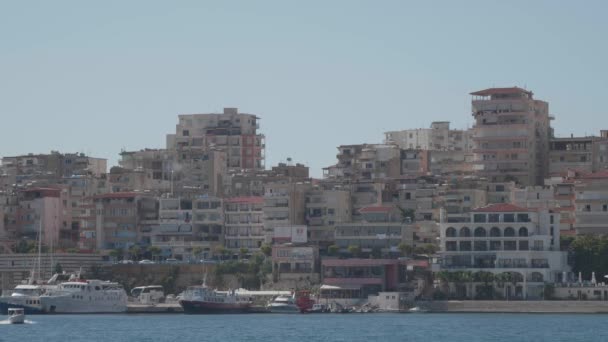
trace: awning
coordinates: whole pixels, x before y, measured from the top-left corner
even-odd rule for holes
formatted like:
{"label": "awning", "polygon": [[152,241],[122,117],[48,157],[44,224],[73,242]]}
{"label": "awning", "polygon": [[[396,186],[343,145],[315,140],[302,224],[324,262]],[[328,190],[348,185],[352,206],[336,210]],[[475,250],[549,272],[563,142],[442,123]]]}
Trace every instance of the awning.
{"label": "awning", "polygon": [[320,288],[320,290],[360,290],[361,286],[362,285],[352,285],[352,284],[336,286],[337,285],[331,285],[323,284]]}

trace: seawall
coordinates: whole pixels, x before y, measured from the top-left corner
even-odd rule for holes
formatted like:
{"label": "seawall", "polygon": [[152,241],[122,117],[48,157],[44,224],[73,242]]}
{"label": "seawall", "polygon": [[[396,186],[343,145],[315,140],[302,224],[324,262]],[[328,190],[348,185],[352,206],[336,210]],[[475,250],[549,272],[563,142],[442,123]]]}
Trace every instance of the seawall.
{"label": "seawall", "polygon": [[431,312],[460,313],[608,313],[608,301],[551,301],[547,300],[543,301],[478,301],[469,300],[465,301],[422,301],[416,302],[416,306]]}

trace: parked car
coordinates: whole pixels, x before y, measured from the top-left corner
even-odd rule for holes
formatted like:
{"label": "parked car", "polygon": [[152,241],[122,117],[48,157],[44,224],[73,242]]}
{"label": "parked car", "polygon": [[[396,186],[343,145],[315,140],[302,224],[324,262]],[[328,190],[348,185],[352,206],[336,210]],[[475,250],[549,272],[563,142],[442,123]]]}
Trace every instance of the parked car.
{"label": "parked car", "polygon": [[124,259],[125,260],[121,260],[116,263],[120,264],[134,264],[136,263],[132,260]]}
{"label": "parked car", "polygon": [[209,259],[202,259],[198,261],[198,263],[203,264],[217,264],[218,262],[217,260]]}
{"label": "parked car", "polygon": [[139,263],[140,264],[155,264],[155,262],[147,259],[142,259],[144,260],[140,260]]}
{"label": "parked car", "polygon": [[172,264],[176,264],[181,262],[180,260],[173,258],[169,258],[164,261],[167,263]]}

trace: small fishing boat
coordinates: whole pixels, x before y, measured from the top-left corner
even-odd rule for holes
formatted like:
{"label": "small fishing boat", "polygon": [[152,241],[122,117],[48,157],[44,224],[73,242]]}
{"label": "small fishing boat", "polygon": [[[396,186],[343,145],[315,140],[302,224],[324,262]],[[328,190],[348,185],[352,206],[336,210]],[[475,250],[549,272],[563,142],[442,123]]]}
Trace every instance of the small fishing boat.
{"label": "small fishing boat", "polygon": [[23,324],[25,320],[25,317],[24,308],[9,308],[8,311],[8,320],[10,324]]}

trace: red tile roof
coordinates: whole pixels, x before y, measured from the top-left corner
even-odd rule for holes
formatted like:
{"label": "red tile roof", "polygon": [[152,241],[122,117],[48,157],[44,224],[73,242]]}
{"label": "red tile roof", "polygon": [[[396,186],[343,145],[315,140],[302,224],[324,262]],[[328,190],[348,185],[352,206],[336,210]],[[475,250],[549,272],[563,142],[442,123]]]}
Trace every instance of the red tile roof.
{"label": "red tile roof", "polygon": [[255,196],[245,196],[243,197],[239,197],[229,198],[224,201],[227,203],[251,203],[255,204],[264,202],[264,198],[263,197]]}
{"label": "red tile roof", "polygon": [[394,265],[398,265],[399,261],[395,259],[369,259],[357,258],[343,259],[326,258],[322,259],[322,266],[354,266],[358,267],[371,266]]}
{"label": "red tile roof", "polygon": [[470,95],[487,96],[498,94],[509,94],[526,93],[530,95],[534,94],[530,91],[517,87],[510,87],[508,88],[490,88],[470,93]]}
{"label": "red tile roof", "polygon": [[365,213],[384,212],[391,212],[395,208],[391,206],[367,206],[369,207],[364,207],[360,209],[359,210],[360,213]]}
{"label": "red tile roof", "polygon": [[498,204],[493,204],[478,208],[472,210],[472,212],[485,212],[489,213],[496,212],[527,212],[534,211],[534,210],[527,208],[517,206],[512,204],[506,203],[500,203]]}
{"label": "red tile roof", "polygon": [[608,170],[604,170],[602,171],[593,173],[585,174],[580,176],[581,179],[608,179]]}

